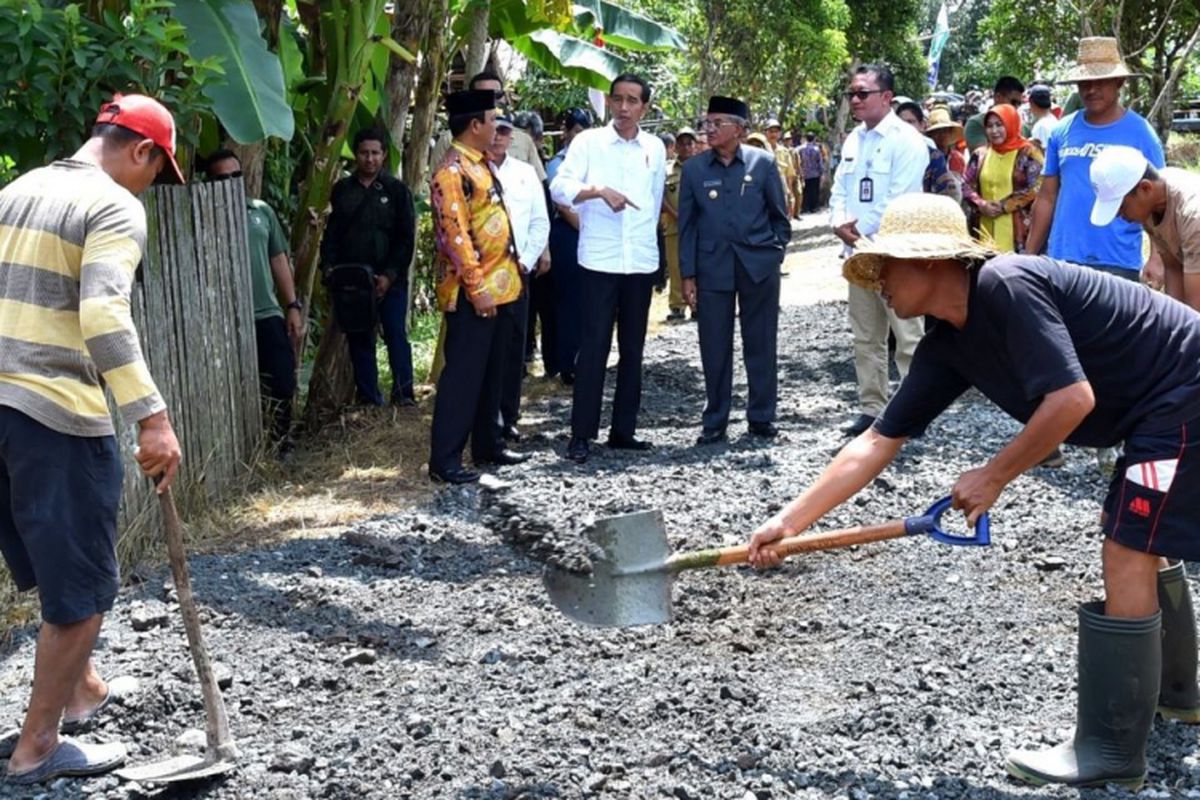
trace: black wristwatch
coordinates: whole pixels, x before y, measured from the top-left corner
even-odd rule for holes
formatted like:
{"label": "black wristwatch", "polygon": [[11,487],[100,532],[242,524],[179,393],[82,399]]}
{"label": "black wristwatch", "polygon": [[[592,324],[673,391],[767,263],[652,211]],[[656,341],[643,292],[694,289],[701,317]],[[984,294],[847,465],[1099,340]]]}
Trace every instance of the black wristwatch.
{"label": "black wristwatch", "polygon": [[303,312],[304,308],[303,301],[297,299],[292,302],[286,305],[285,308],[287,310],[295,309],[299,311]]}

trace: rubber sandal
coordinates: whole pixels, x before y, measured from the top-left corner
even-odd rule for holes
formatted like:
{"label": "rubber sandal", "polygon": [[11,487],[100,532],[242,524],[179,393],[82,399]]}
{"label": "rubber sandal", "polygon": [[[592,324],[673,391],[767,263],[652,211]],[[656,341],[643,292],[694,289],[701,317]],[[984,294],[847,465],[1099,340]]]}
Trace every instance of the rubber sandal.
{"label": "rubber sandal", "polygon": [[114,702],[120,702],[137,692],[139,683],[136,677],[126,675],[115,678],[107,684],[108,692],[98,705],[88,712],[78,717],[63,717],[60,726],[60,732],[68,734],[78,733],[90,726],[103,711]]}
{"label": "rubber sandal", "polygon": [[89,776],[108,772],[124,763],[127,755],[125,745],[121,743],[100,744],[82,743],[69,738],[62,738],[53,752],[37,767],[18,773],[8,772],[7,776],[10,782],[23,785],[40,783],[67,776]]}

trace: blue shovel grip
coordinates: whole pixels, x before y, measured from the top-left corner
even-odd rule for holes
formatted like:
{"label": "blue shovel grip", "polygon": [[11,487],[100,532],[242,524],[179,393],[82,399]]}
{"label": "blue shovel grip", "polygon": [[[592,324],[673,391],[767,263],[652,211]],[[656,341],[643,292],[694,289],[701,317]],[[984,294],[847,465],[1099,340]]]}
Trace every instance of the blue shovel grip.
{"label": "blue shovel grip", "polygon": [[951,507],[952,499],[949,495],[932,504],[923,516],[906,518],[905,523],[906,534],[926,533],[941,543],[958,546],[990,546],[990,528],[989,517],[986,512],[979,517],[970,536],[963,536],[948,534],[940,528],[941,517]]}

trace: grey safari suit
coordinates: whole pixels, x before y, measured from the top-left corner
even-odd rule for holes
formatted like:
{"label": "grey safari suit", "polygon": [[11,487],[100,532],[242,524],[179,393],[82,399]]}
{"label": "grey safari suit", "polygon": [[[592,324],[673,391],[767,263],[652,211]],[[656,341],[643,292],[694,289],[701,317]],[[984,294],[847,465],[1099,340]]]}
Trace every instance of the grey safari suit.
{"label": "grey safari suit", "polygon": [[681,276],[696,279],[698,327],[707,399],[702,421],[705,429],[725,430],[731,406],[735,307],[741,310],[740,324],[749,391],[747,422],[773,423],[777,404],[777,334],[781,266],[791,232],[785,196],[774,155],[742,144],[727,167],[712,150],[694,156],[684,164],[679,193],[679,248]]}

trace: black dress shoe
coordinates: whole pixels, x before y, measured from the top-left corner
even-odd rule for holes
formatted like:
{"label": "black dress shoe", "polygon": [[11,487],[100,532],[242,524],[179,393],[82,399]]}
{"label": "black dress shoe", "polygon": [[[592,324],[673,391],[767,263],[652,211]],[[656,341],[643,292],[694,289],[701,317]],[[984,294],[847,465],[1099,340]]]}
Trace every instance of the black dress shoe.
{"label": "black dress shoe", "polygon": [[632,436],[621,436],[610,434],[606,444],[611,449],[639,451],[648,451],[653,448],[653,444],[647,441],[640,440]]}
{"label": "black dress shoe", "polygon": [[530,454],[516,452],[505,448],[493,453],[490,457],[474,458],[476,465],[511,466],[526,462],[530,458]]}
{"label": "black dress shoe", "polygon": [[562,372],[560,375],[560,379],[564,386],[572,386],[575,382],[575,377],[574,373]]}
{"label": "black dress shoe", "polygon": [[503,427],[502,438],[507,441],[516,442],[521,441],[522,436],[518,429],[515,425],[507,425]]}
{"label": "black dress shoe", "polygon": [[588,441],[585,439],[577,437],[572,437],[569,441],[566,452],[567,458],[578,463],[584,463],[588,460],[590,449]]}
{"label": "black dress shoe", "polygon": [[779,432],[777,426],[770,422],[748,422],[748,431],[752,436],[766,438],[775,438]]}
{"label": "black dress shoe", "polygon": [[460,466],[441,471],[430,469],[429,474],[431,481],[437,483],[441,483],[457,485],[475,482],[479,480],[480,476],[478,472]]}
{"label": "black dress shoe", "polygon": [[417,405],[417,401],[412,395],[400,395],[392,396],[391,403],[392,405],[398,407],[413,407]]}
{"label": "black dress shoe", "polygon": [[860,414],[856,420],[848,426],[842,429],[843,433],[851,437],[856,437],[868,429],[875,421],[875,416],[867,414]]}
{"label": "black dress shoe", "polygon": [[696,445],[701,446],[714,444],[726,441],[726,430],[723,428],[704,428],[696,441]]}

